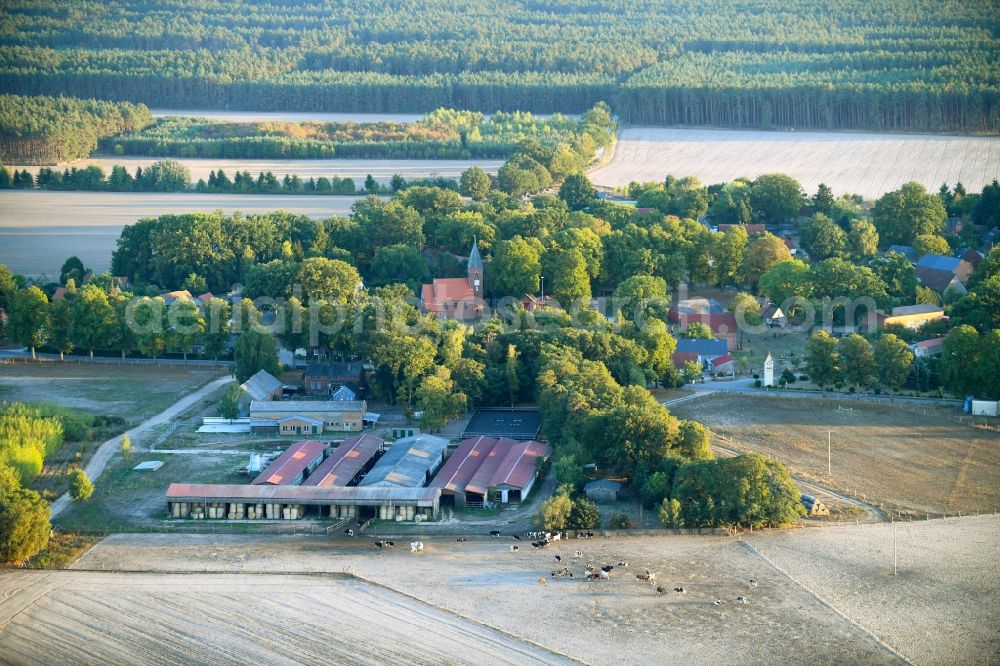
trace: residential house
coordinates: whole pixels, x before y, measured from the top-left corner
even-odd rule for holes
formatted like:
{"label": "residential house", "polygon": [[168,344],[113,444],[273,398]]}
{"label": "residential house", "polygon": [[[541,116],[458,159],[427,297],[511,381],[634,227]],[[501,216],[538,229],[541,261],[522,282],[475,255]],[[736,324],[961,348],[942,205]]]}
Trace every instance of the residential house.
{"label": "residential house", "polygon": [[761,309],[761,317],[765,324],[771,327],[783,327],[787,325],[788,319],[786,315],[780,307],[770,302]]}
{"label": "residential house", "polygon": [[708,326],[714,336],[725,341],[729,351],[736,350],[738,330],[735,314],[730,312],[721,313],[695,314],[678,314],[678,322],[682,332],[692,323],[702,323]]}
{"label": "residential house", "polygon": [[960,294],[966,294],[965,283],[973,271],[973,266],[962,258],[929,254],[923,256],[916,264],[916,276],[923,285],[940,293],[944,293],[950,289]]}
{"label": "residential house", "polygon": [[699,315],[720,314],[725,313],[725,308],[714,299],[700,297],[680,300],[675,306],[670,308],[668,312],[668,317],[670,321],[679,322],[681,317],[687,315]]}
{"label": "residential house", "polygon": [[985,257],[978,251],[973,249],[967,249],[958,253],[957,256],[972,266],[973,270],[978,269]]}
{"label": "residential house", "polygon": [[886,253],[898,253],[904,255],[912,262],[916,259],[916,254],[914,249],[912,246],[904,245],[891,245],[886,251]]}
{"label": "residential house", "polygon": [[478,248],[478,244],[474,242],[467,264],[467,276],[463,278],[436,278],[429,284],[423,284],[421,292],[421,310],[443,319],[467,320],[481,316],[485,312],[483,263]]}
{"label": "residential house", "polygon": [[331,393],[331,399],[334,400],[353,401],[357,399],[357,392],[347,385],[341,385]]}
{"label": "residential house", "polygon": [[733,378],[735,375],[735,359],[731,354],[727,353],[724,355],[716,358],[711,361],[710,366],[711,373],[715,379],[720,379]]}
{"label": "residential house", "polygon": [[187,290],[176,290],[163,293],[161,296],[168,307],[178,300],[193,300],[193,295]]}
{"label": "residential house", "polygon": [[[695,359],[702,367],[715,359],[728,353],[727,345],[725,340],[717,339],[700,339],[678,338],[675,354],[687,354],[692,353],[696,355]],[[685,361],[691,358],[686,356]]]}
{"label": "residential house", "polygon": [[533,312],[548,307],[552,307],[556,304],[552,296],[538,297],[527,293],[521,300],[522,305],[527,312]]}
{"label": "residential house", "polygon": [[314,363],[307,366],[304,375],[304,382],[305,392],[310,395],[322,395],[329,396],[333,390],[342,385],[349,384],[361,386],[364,372],[363,362],[359,361],[352,362]]}
{"label": "residential house", "polygon": [[675,351],[672,355],[671,359],[675,367],[679,370],[683,369],[684,365],[689,361],[694,362],[702,366],[704,365],[700,358],[698,353],[694,352],[681,352]]}
{"label": "residential house", "polygon": [[910,348],[915,357],[919,358],[939,355],[942,353],[944,338],[940,337],[926,340],[912,344]]}

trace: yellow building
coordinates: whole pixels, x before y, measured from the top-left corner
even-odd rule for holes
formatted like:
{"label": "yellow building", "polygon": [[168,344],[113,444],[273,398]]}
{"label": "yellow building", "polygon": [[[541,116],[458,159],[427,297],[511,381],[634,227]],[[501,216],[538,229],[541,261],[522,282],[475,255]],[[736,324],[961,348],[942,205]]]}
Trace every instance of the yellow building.
{"label": "yellow building", "polygon": [[916,330],[928,323],[945,318],[944,312],[941,307],[931,304],[918,304],[910,306],[905,306],[893,308],[891,315],[883,319],[883,326],[895,325]]}
{"label": "yellow building", "polygon": [[354,432],[362,430],[363,420],[367,407],[365,401],[252,401],[250,408],[251,429],[255,432],[277,432],[283,435],[294,435],[317,434],[326,431],[345,431]]}

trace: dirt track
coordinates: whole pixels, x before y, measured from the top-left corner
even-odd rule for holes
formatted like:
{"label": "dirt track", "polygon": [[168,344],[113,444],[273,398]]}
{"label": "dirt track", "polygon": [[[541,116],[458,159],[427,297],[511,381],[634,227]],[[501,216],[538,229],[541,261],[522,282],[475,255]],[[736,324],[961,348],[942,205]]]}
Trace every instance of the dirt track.
{"label": "dirt track", "polygon": [[358,663],[434,664],[468,662],[473,654],[480,663],[554,664],[570,661],[540,648],[428,606],[406,596],[352,579],[317,575],[271,576],[236,574],[122,574],[64,571],[60,572],[7,572],[0,575],[0,662],[19,664],[161,664],[194,663],[229,664]]}

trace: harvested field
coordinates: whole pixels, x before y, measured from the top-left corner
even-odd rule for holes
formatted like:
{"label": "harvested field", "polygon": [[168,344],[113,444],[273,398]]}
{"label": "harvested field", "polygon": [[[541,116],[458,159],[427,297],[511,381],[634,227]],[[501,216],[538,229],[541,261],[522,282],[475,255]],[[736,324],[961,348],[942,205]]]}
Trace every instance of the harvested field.
{"label": "harvested field", "polygon": [[189,193],[131,193],[16,191],[0,191],[0,261],[15,272],[31,276],[45,275],[57,278],[61,266],[67,257],[75,254],[90,268],[99,273],[109,269],[111,256],[122,228],[145,217],[218,210],[228,213],[239,210],[248,213],[282,210],[322,218],[348,214],[358,196],[303,196],[213,195]]}
{"label": "harvested field", "polygon": [[[573,541],[536,552],[524,543],[520,552],[510,553],[508,543],[488,539],[485,535],[458,545],[453,539],[424,539],[425,553],[412,556],[405,547],[376,553],[370,539],[279,537],[274,538],[204,535],[113,535],[91,550],[74,567],[92,569],[123,567],[157,570],[260,571],[350,571],[356,575],[588,663],[732,663],[738,660],[747,663],[897,663],[894,655],[732,538],[688,536]],[[608,581],[588,583],[581,578],[584,563],[616,563],[627,559],[631,567],[614,569]],[[662,587],[685,586],[687,594],[657,594],[654,587],[634,580],[647,567],[658,573]],[[577,576],[552,578],[556,552]],[[577,547],[585,553],[580,561],[571,556]],[[750,598],[746,606],[735,602],[740,594]],[[756,589],[747,584],[751,576],[760,582]],[[717,607],[711,602],[718,597],[724,601]],[[462,661],[479,660],[471,655]]]}
{"label": "harvested field", "polygon": [[32,363],[15,362],[0,364],[0,400],[56,403],[98,415],[123,417],[128,422],[138,422],[161,411],[197,387],[225,373],[218,368],[172,365],[136,366],[96,363],[92,364],[48,362]]}
{"label": "harvested field", "polygon": [[[280,179],[286,175],[297,175],[304,179],[335,176],[354,179],[356,186],[361,188],[367,175],[371,174],[377,181],[387,184],[394,174],[398,174],[409,180],[414,179],[443,177],[457,179],[463,171],[473,166],[478,166],[490,173],[496,173],[503,160],[389,160],[343,159],[261,160],[176,158],[189,169],[193,184],[200,179],[208,179],[210,171],[221,169],[231,178],[238,171],[249,171],[254,178],[261,172],[270,171]],[[137,167],[146,170],[149,166],[163,158],[125,157],[97,157],[78,160],[59,166],[83,168],[90,165],[100,166],[108,175],[115,164],[125,166],[133,175]],[[40,166],[12,166],[11,168],[25,169],[36,174]]]}
{"label": "harvested field", "polygon": [[609,164],[597,168],[588,174],[595,184],[610,187],[626,186],[632,181],[659,181],[669,174],[679,177],[695,175],[706,185],[777,172],[785,173],[797,179],[808,193],[814,193],[821,182],[829,185],[836,195],[853,192],[871,200],[910,181],[917,181],[934,192],[943,183],[954,184],[961,181],[969,192],[977,192],[994,179],[1000,178],[1000,137],[986,137],[855,133],[779,132],[638,127],[621,130],[613,158]]}
{"label": "harvested field", "polygon": [[121,574],[63,571],[46,573],[8,572],[0,577],[0,661],[21,664],[132,664],[201,663],[224,664],[323,663],[396,663],[419,664],[464,663],[474,658],[481,663],[553,664],[570,662],[555,654],[426,605],[397,593],[348,578],[325,576],[154,574]]}
{"label": "harvested field", "polygon": [[[787,465],[793,473],[824,485],[884,503],[887,507],[923,514],[955,514],[959,512],[1000,511],[1000,433],[959,424],[953,418],[959,414],[953,409],[937,412],[934,408],[915,405],[875,405],[853,402],[843,404],[854,411],[840,411],[836,400],[785,399],[720,393],[674,406],[672,410],[678,417],[700,420],[716,433],[757,452],[766,454]],[[827,430],[832,430],[832,479],[827,476]]]}

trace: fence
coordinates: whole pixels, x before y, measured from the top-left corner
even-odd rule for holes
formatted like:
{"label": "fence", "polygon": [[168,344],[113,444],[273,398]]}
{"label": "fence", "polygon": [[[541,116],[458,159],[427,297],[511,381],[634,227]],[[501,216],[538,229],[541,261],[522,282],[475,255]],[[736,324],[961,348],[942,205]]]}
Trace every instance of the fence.
{"label": "fence", "polygon": [[224,369],[228,371],[233,361],[201,359],[141,358],[102,357],[77,356],[67,355],[62,359],[56,354],[37,354],[35,359],[28,355],[7,355],[0,357],[0,364],[7,365],[18,363],[61,363],[94,364],[135,366],[167,366],[174,365]]}

